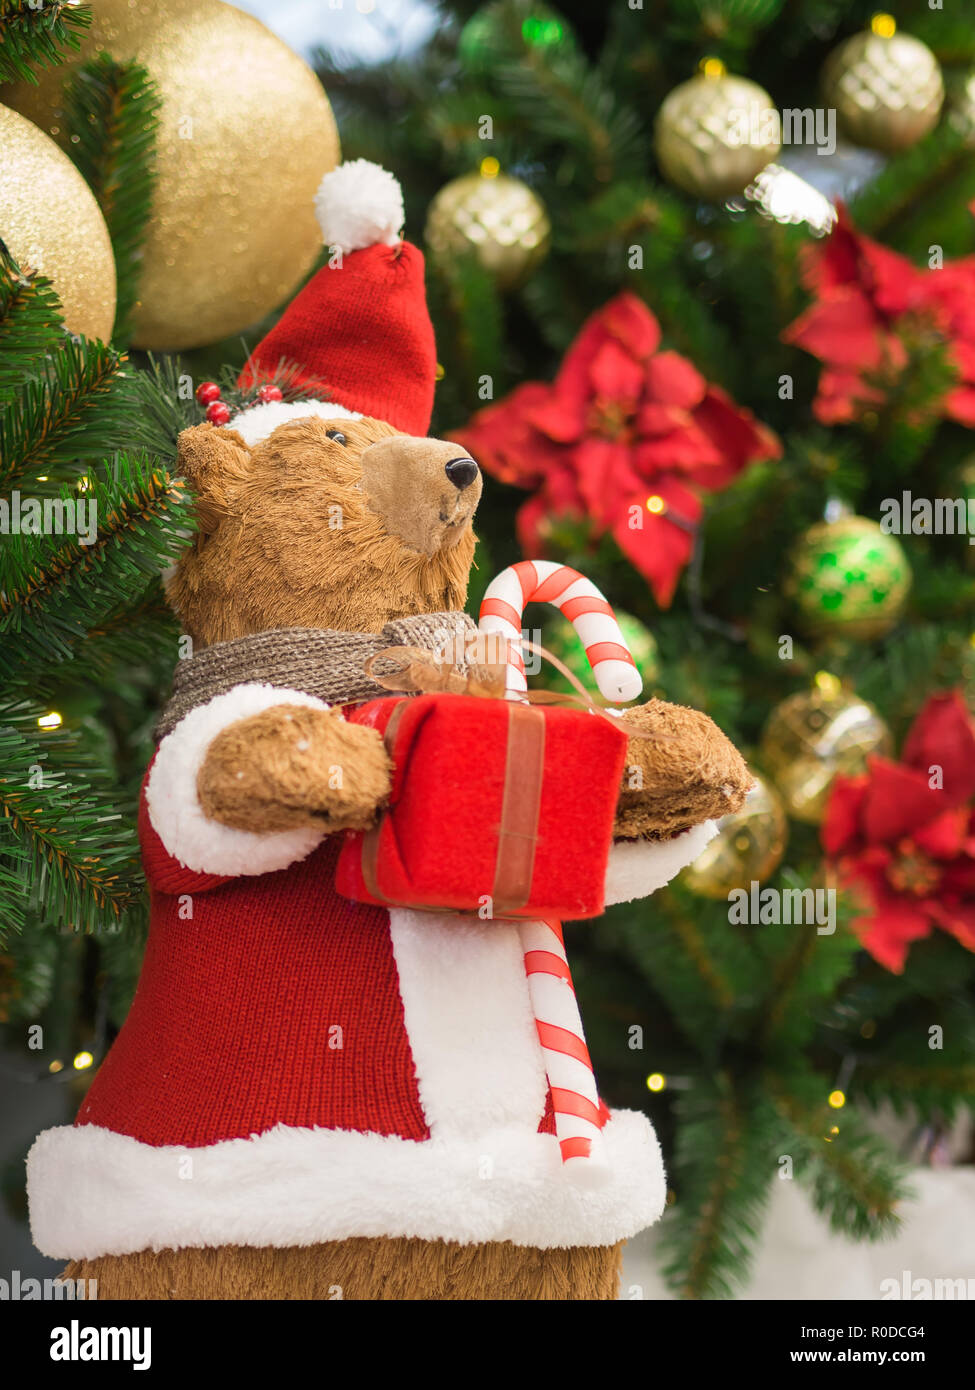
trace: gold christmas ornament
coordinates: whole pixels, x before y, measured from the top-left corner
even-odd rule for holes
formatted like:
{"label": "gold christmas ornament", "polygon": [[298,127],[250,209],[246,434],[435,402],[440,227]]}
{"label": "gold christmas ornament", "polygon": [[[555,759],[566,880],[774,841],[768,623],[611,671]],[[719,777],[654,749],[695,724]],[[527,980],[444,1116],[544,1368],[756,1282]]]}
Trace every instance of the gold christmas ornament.
{"label": "gold christmas ornament", "polygon": [[473,249],[482,266],[492,275],[500,290],[511,289],[524,282],[548,252],[551,233],[550,221],[542,200],[526,183],[499,171],[497,161],[490,158],[482,162],[481,170],[454,179],[442,188],[430,205],[425,231],[426,242],[437,257],[445,257]]}
{"label": "gold christmas ornament", "polygon": [[0,105],[0,237],[22,269],[41,272],[51,280],[61,302],[65,326],[72,333],[107,342],[111,339],[116,307],[116,271],[108,229],[93,194],[70,159],[36,125],[17,113]]}
{"label": "gold christmas ornament", "polygon": [[975,70],[971,70],[956,80],[949,90],[948,107],[948,119],[953,128],[961,134],[968,145],[975,146]]}
{"label": "gold christmas ornament", "polygon": [[702,73],[675,88],[662,103],[656,119],[654,135],[656,157],[665,179],[701,200],[719,201],[742,193],[760,171],[776,157],[780,149],[781,121],[769,94],[751,80],[728,74],[716,59],[704,63]]}
{"label": "gold christmas ornament", "polygon": [[877,15],[870,30],[850,37],[829,55],[823,70],[823,93],[828,106],[835,107],[840,125],[850,140],[856,144],[889,153],[906,150],[931,131],[938,119],[945,95],[941,68],[931,50],[917,38],[896,31],[896,24],[889,15]]}
{"label": "gold christmas ornament", "polygon": [[814,688],[786,698],[771,711],[762,734],[759,757],[782,797],[790,815],[808,824],[819,824],[836,774],[854,775],[862,771],[870,754],[890,755],[893,746],[890,731],[874,707],[854,693],[843,689],[835,677],[822,672]]}
{"label": "gold christmas ornament", "polygon": [[693,892],[708,898],[722,899],[735,889],[749,889],[752,882],[761,882],[770,877],[782,860],[787,842],[787,819],[780,798],[771,784],[752,770],[756,781],[740,810],[718,821],[718,833],[682,875],[683,881]]}
{"label": "gold christmas ornament", "polygon": [[67,72],[103,49],[119,60],[138,59],[156,81],[163,99],[157,145],[157,185],[134,322],[134,345],[147,349],[178,350],[210,343],[246,329],[288,297],[311,267],[322,246],[312,201],[322,177],[339,161],[339,141],[328,98],[310,68],[258,20],[219,0],[98,0],[79,54],[69,54],[62,66],[38,73],[39,85],[7,87],[4,99],[64,143],[61,90]]}
{"label": "gold christmas ornament", "polygon": [[884,635],[899,621],[913,577],[902,544],[872,519],[849,514],[810,527],[800,539],[786,587],[795,602],[803,628],[815,637],[836,635],[869,640]]}

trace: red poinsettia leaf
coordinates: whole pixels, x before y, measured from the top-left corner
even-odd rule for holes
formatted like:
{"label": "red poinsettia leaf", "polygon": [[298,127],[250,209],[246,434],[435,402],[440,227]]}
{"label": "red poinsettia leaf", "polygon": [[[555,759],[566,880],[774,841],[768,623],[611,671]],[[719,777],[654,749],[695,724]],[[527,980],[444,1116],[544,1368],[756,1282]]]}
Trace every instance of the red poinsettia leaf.
{"label": "red poinsettia leaf", "polygon": [[884,339],[889,335],[878,314],[865,294],[857,286],[837,288],[807,309],[782,332],[782,340],[799,347],[825,362],[862,371],[880,367],[885,362]]}
{"label": "red poinsettia leaf", "polygon": [[641,477],[650,482],[662,470],[677,470],[684,472],[699,467],[720,465],[724,462],[723,455],[711,439],[694,424],[690,422],[681,429],[673,430],[668,434],[638,441],[633,448],[634,465]]}
{"label": "red poinsettia leaf", "polygon": [[928,936],[932,929],[932,917],[925,901],[899,895],[890,888],[882,868],[861,862],[847,867],[842,877],[843,884],[867,909],[852,921],[851,926],[865,948],[885,967],[895,973],[903,972],[910,942]]}
{"label": "red poinsettia leaf", "polygon": [[640,486],[640,480],[631,467],[630,450],[620,442],[595,436],[582,440],[574,449],[572,454],[580,491],[593,515],[601,525],[609,525],[618,515],[621,507]]}
{"label": "red poinsettia leaf", "polygon": [[673,351],[661,351],[649,360],[646,367],[646,388],[649,399],[657,403],[689,409],[700,403],[704,396],[707,383],[690,361]]}
{"label": "red poinsettia leaf", "polygon": [[[731,481],[748,463],[764,459],[776,459],[782,456],[781,440],[747,409],[739,406],[720,387],[708,385],[704,398],[693,414],[694,424],[708,437],[723,456],[727,471],[725,481]],[[713,481],[712,486],[723,485]]]}
{"label": "red poinsettia leaf", "polygon": [[867,408],[882,405],[885,399],[884,393],[875,387],[867,385],[857,371],[845,368],[839,369],[824,367],[820,375],[817,395],[813,407],[814,414],[821,423],[829,424],[846,423],[855,419]]}
{"label": "red poinsettia leaf", "polygon": [[[699,519],[701,510],[699,499],[673,480],[667,479],[661,481],[658,492],[683,525],[670,520],[667,514],[656,514],[646,510],[644,497],[637,493],[612,525],[612,534],[625,555],[647,579],[660,607],[666,608],[670,605],[680,575],[690,558],[694,545],[693,525]],[[635,526],[633,522],[634,515],[640,515],[642,526]],[[631,512],[630,507],[641,506],[641,513]]]}
{"label": "red poinsettia leaf", "polygon": [[643,389],[646,367],[626,352],[617,341],[608,341],[601,346],[590,364],[589,377],[594,394],[605,401],[618,402],[633,409]]}
{"label": "red poinsettia leaf", "polygon": [[820,829],[820,840],[827,855],[834,857],[844,852],[860,839],[860,815],[869,779],[865,773],[855,777],[837,776],[833,781]]}
{"label": "red poinsettia leaf", "polygon": [[946,394],[943,404],[943,409],[945,414],[967,428],[975,428],[975,388],[966,386],[955,389]]}
{"label": "red poinsettia leaf", "polygon": [[962,853],[967,839],[968,813],[965,807],[953,810],[948,810],[925,825],[912,832],[911,839],[921,849],[935,859],[952,860]]}
{"label": "red poinsettia leaf", "polygon": [[588,400],[592,394],[590,374],[591,365],[602,347],[609,342],[614,342],[638,363],[643,363],[657,348],[660,338],[659,324],[645,304],[630,292],[624,292],[587,319],[565,356],[557,374],[555,384],[560,394],[580,400]]}
{"label": "red poinsettia leaf", "polygon": [[582,398],[572,398],[563,392],[549,391],[545,398],[525,412],[525,418],[531,426],[556,443],[573,443],[581,437],[585,429],[586,403]]}
{"label": "red poinsettia leaf", "polygon": [[551,451],[530,422],[530,414],[550,398],[552,388],[542,383],[525,383],[504,400],[478,411],[463,430],[452,433],[450,437],[468,451],[488,473],[512,484],[525,487],[536,486],[544,478],[546,469],[552,462]]}
{"label": "red poinsettia leaf", "polygon": [[941,813],[946,805],[943,793],[930,789],[926,776],[913,769],[874,755],[868,761],[869,780],[862,806],[861,819],[865,840],[874,843],[891,843],[906,837]]}
{"label": "red poinsettia leaf", "polygon": [[687,427],[691,419],[689,413],[682,408],[645,400],[639,407],[636,418],[637,430],[641,437],[651,437],[668,434],[674,430]]}
{"label": "red poinsettia leaf", "polygon": [[975,793],[975,724],[959,691],[954,690],[930,696],[914,721],[906,739],[902,754],[903,763],[923,774],[926,781],[934,769],[941,769],[942,790],[933,793],[942,798],[942,807],[953,806],[969,801]]}
{"label": "red poinsettia leaf", "polygon": [[940,899],[929,902],[931,914],[939,925],[956,937],[968,950],[975,951],[975,903],[961,903]]}

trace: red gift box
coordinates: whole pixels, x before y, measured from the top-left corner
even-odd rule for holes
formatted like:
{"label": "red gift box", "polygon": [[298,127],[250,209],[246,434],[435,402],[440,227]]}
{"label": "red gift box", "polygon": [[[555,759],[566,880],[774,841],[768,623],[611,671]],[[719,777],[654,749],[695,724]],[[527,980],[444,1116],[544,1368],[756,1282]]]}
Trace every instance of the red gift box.
{"label": "red gift box", "polygon": [[348,833],[336,869],[336,890],[353,900],[434,910],[456,910],[500,917],[553,917],[574,919],[598,916],[603,910],[604,881],[627,742],[626,734],[607,718],[573,709],[456,694],[426,694],[413,698],[383,698],[358,708],[349,718],[382,731],[394,765],[390,802],[372,830]]}

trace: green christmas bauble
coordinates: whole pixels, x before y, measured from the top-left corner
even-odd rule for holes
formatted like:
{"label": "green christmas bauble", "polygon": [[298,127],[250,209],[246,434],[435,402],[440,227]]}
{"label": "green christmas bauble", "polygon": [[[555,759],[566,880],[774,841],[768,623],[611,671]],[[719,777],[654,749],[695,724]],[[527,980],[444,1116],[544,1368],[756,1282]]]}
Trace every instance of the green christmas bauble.
{"label": "green christmas bauble", "polygon": [[471,72],[487,77],[500,63],[509,59],[519,46],[536,51],[575,49],[576,45],[573,33],[563,17],[541,1],[514,6],[507,0],[497,0],[476,12],[462,28],[458,43],[460,57]]}
{"label": "green christmas bauble", "polygon": [[839,774],[851,776],[862,771],[870,754],[891,754],[892,741],[889,729],[874,707],[851,692],[843,689],[835,677],[821,672],[814,689],[789,696],[772,709],[763,731],[759,754],[763,766],[773,780],[791,816],[810,825],[820,823],[834,778]]}
{"label": "green christmas bauble", "polygon": [[[597,702],[601,702],[584,646],[571,622],[557,613],[543,628],[540,638],[541,645],[561,660],[591,694]],[[616,612],[616,618],[625,641],[630,650],[644,683],[644,694],[657,681],[659,674],[659,655],[656,640],[648,628],[636,618],[624,612]],[[540,669],[531,682],[533,688],[568,692],[574,688],[551,664],[541,658]]]}
{"label": "green christmas bauble", "polygon": [[883,635],[895,625],[902,613],[911,583],[911,571],[905,552],[896,537],[883,531],[878,523],[866,517],[851,515],[814,525],[801,537],[787,587],[794,600],[803,628],[813,635],[842,635],[869,640]]}
{"label": "green christmas bauble", "polygon": [[723,900],[731,891],[749,888],[752,882],[762,882],[773,874],[784,856],[788,835],[787,818],[781,801],[774,787],[765,779],[755,774],[755,782],[740,810],[721,818],[718,823],[718,833],[682,875],[682,880],[696,895]]}

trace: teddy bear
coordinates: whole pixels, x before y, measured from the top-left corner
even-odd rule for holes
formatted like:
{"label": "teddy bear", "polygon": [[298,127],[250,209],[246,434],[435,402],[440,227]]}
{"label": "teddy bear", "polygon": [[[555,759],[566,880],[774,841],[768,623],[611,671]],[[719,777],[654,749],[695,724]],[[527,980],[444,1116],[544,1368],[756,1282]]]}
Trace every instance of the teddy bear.
{"label": "teddy bear", "polygon": [[[329,259],[250,357],[242,381],[252,385],[290,363],[300,399],[252,404],[222,426],[204,422],[180,434],[176,469],[194,495],[198,530],[168,580],[167,595],[193,648],[178,664],[139,804],[140,844],[153,907],[144,964],[129,1015],[71,1124],[41,1133],[27,1158],[32,1234],[43,1253],[69,1260],[64,1277],[96,1280],[103,1299],[610,1299],[617,1296],[623,1242],[661,1215],[666,1187],[658,1144],[646,1116],[602,1106],[608,1177],[596,1186],[571,1181],[558,1161],[552,1100],[527,998],[525,969],[511,920],[350,901],[334,885],[343,840],[372,826],[388,800],[394,765],[379,731],[348,716],[384,693],[369,662],[391,647],[430,649],[448,633],[467,639],[474,627],[464,608],[476,541],[472,523],[484,483],[477,462],[454,442],[428,436],[437,366],[419,251],[400,236],[404,207],[394,178],[358,160],[325,176],[317,202]],[[740,807],[752,780],[738,751],[703,713],[652,700],[621,714],[628,742],[605,875],[606,903],[650,894],[701,852],[719,817]]]}

